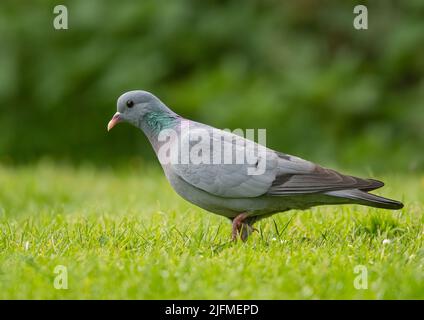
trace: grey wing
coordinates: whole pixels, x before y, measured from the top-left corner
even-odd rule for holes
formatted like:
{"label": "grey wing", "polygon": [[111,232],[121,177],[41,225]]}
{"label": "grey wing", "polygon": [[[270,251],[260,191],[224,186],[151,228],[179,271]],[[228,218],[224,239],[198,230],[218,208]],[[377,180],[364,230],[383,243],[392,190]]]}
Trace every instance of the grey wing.
{"label": "grey wing", "polygon": [[[275,153],[264,147],[245,139],[230,133],[216,129],[215,130],[225,138],[218,137],[209,131],[205,136],[200,131],[201,129],[191,130],[189,134],[181,135],[181,144],[188,143],[190,151],[190,160],[171,165],[173,171],[181,178],[190,184],[202,190],[214,195],[226,198],[244,198],[257,197],[261,195],[266,194],[276,177],[278,170],[278,157]],[[250,160],[238,163],[235,158],[243,154],[250,154]],[[191,158],[193,154],[197,155],[201,154],[206,157],[201,162],[195,161]],[[225,155],[227,155],[231,149],[231,161],[225,161]],[[202,139],[191,139],[192,136],[202,137]],[[253,149],[260,147],[260,153]],[[209,154],[205,155],[209,150],[213,151]]]}
{"label": "grey wing", "polygon": [[369,191],[380,187],[384,185],[382,182],[371,179],[363,179],[347,175],[341,174],[334,170],[325,168],[300,158],[279,153],[279,170],[276,177],[267,193],[268,195],[277,196],[313,193],[321,193],[331,191],[350,189],[357,189],[365,191]]}

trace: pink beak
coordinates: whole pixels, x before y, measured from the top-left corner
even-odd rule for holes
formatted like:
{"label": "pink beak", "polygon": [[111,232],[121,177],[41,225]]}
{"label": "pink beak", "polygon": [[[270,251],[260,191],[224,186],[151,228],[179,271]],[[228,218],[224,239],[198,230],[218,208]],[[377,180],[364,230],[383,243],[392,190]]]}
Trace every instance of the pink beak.
{"label": "pink beak", "polygon": [[117,111],[109,122],[107,126],[107,130],[109,131],[118,123],[122,121],[122,118],[120,117],[120,113],[118,112]]}

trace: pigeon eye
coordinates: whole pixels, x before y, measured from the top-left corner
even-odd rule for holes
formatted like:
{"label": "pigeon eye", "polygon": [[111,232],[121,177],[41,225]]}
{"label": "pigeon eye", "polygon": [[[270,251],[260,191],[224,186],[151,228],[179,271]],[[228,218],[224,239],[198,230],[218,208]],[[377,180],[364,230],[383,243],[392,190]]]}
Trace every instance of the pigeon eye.
{"label": "pigeon eye", "polygon": [[132,108],[134,106],[134,102],[132,100],[128,100],[126,103],[126,104],[128,108]]}

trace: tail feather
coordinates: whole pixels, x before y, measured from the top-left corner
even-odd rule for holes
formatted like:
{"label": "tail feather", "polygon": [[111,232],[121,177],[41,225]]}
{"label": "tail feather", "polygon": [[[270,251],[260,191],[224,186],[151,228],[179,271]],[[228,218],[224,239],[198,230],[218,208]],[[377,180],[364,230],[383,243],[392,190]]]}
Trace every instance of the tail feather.
{"label": "tail feather", "polygon": [[378,208],[391,209],[395,210],[403,208],[404,205],[401,202],[376,195],[368,193],[362,190],[356,189],[351,189],[349,190],[342,190],[327,192],[326,194],[342,198],[353,200],[352,203],[356,203],[359,204]]}

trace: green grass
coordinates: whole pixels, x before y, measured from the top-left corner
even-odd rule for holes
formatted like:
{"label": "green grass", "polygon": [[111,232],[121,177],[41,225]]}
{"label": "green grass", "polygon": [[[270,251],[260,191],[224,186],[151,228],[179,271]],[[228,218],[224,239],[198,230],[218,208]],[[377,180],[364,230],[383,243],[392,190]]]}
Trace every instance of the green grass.
{"label": "green grass", "polygon": [[[305,211],[290,211],[262,221],[257,226],[261,232],[253,234],[248,243],[230,243],[230,225],[227,219],[206,212],[180,199],[171,189],[159,170],[140,166],[102,170],[86,166],[77,168],[46,163],[15,168],[0,166],[0,299],[113,299],[291,299],[298,298],[315,299],[344,298],[371,299],[424,298],[423,264],[424,256],[423,242],[424,176],[391,176],[381,177],[387,184],[380,194],[404,200],[406,207],[400,211],[390,211],[357,206],[327,206]],[[56,265],[65,265],[68,271],[68,290],[56,290],[53,285]],[[354,267],[362,264],[368,269],[368,290],[357,290],[353,284],[355,278]]]}

